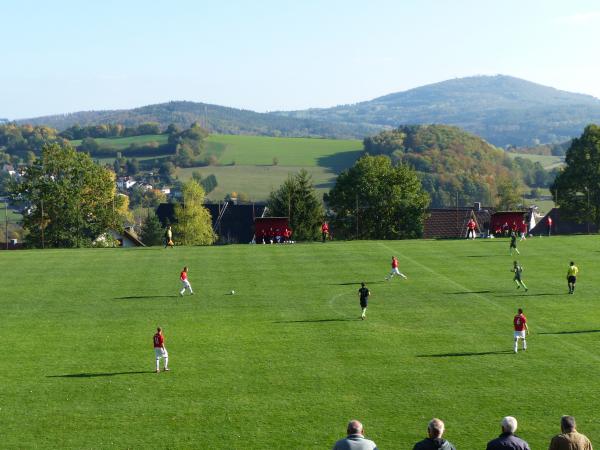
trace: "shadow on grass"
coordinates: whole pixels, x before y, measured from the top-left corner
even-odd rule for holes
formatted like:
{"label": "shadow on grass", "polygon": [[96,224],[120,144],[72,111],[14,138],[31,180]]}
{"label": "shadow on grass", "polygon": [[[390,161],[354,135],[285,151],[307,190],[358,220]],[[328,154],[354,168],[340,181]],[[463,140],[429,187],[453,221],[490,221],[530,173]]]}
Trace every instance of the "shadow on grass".
{"label": "shadow on grass", "polygon": [[487,255],[466,255],[467,258],[488,258],[499,257],[503,257],[500,255],[496,255],[491,254]]}
{"label": "shadow on grass", "polygon": [[116,297],[112,299],[118,300],[139,299],[144,299],[165,298],[171,298],[178,297],[177,293],[174,295],[168,295],[158,296],[154,295],[142,296],[132,296]]}
{"label": "shadow on grass", "polygon": [[155,373],[154,371],[130,371],[128,372],[120,372],[98,373],[81,373],[75,374],[55,375],[51,375],[45,377],[49,378],[83,378],[104,377],[120,375],[144,374]]}
{"label": "shadow on grass", "polygon": [[482,290],[480,291],[465,291],[451,292],[447,292],[444,294],[451,295],[460,295],[475,294],[479,294],[490,293],[494,291],[486,290]]}
{"label": "shadow on grass", "polygon": [[548,335],[558,335],[577,334],[598,333],[600,333],[600,330],[596,329],[597,330],[582,330],[566,331],[546,332],[538,332],[535,334]]}
{"label": "shadow on grass", "polygon": [[315,319],[299,320],[279,321],[275,321],[272,323],[315,323],[336,322],[352,321],[361,320],[358,318],[354,319],[348,318],[334,318],[332,319]]}
{"label": "shadow on grass", "polygon": [[504,350],[500,351],[475,352],[462,352],[450,353],[438,354],[420,355],[416,355],[417,357],[422,358],[433,358],[456,357],[463,357],[480,356],[491,355],[508,354],[512,354],[513,352],[509,350]]}
{"label": "shadow on grass", "polygon": [[328,285],[337,285],[341,286],[352,285],[359,285],[363,282],[366,284],[374,284],[381,283],[385,282],[385,280],[382,280],[378,281],[364,281],[350,282],[336,283],[332,283]]}

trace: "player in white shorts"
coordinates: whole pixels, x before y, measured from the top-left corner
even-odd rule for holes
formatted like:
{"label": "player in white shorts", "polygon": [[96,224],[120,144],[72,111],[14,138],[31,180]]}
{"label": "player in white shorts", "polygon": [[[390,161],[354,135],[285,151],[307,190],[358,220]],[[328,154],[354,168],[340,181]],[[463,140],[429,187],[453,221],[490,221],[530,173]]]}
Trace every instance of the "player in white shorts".
{"label": "player in white shorts", "polygon": [[520,307],[518,310],[518,314],[514,316],[513,322],[514,326],[514,352],[517,353],[518,351],[518,343],[521,339],[523,343],[522,345],[523,351],[527,350],[526,336],[529,332],[526,318],[523,313],[523,311]]}
{"label": "player in white shorts", "polygon": [[153,337],[153,341],[156,361],[156,372],[159,373],[160,371],[160,359],[164,359],[164,371],[169,371],[168,364],[168,353],[166,348],[164,344],[164,337],[162,333],[162,329],[158,326],[157,331]]}
{"label": "player in white shorts", "polygon": [[191,285],[188,280],[187,272],[188,270],[187,266],[183,268],[183,270],[180,275],[180,279],[183,285],[181,290],[180,291],[180,296],[183,296],[187,288],[189,291],[192,296],[194,293],[191,286]]}
{"label": "player in white shorts", "polygon": [[389,280],[395,275],[397,275],[403,278],[403,279],[407,279],[406,275],[405,275],[399,271],[398,266],[398,260],[394,255],[392,258],[391,266],[392,268],[390,273],[385,279],[385,280]]}

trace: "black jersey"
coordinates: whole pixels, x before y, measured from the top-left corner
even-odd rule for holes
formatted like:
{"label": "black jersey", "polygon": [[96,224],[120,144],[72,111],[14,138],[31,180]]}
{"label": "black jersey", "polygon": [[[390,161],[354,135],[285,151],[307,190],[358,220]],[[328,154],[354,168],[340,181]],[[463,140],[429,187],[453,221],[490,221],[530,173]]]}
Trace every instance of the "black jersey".
{"label": "black jersey", "polygon": [[366,299],[369,297],[370,293],[369,289],[365,287],[361,287],[358,291],[358,292],[360,295],[361,300]]}

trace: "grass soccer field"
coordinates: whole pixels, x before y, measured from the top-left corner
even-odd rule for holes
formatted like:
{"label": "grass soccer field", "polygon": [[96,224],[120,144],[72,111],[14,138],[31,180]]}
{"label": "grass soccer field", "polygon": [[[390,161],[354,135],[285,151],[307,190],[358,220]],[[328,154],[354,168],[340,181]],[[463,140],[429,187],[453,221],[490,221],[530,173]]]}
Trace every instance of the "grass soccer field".
{"label": "grass soccer field", "polygon": [[[547,447],[562,414],[574,414],[580,431],[600,443],[600,426],[596,418],[600,389],[595,383],[600,367],[600,315],[598,308],[600,257],[598,236],[531,238],[519,244],[528,294],[514,288],[507,240],[449,241],[373,241],[282,246],[246,246],[24,251],[3,252],[0,260],[3,357],[0,365],[2,448],[104,448],[325,449],[345,434],[346,422],[353,417],[364,421],[367,435],[383,449],[407,449],[424,436],[427,421],[435,416],[446,421],[447,437],[460,449],[477,449],[499,434],[499,419],[512,414],[520,421],[518,433],[535,449]],[[527,352],[512,353],[512,319],[518,307],[523,307],[531,329]],[[164,328],[171,372],[155,374],[151,339],[157,325]],[[372,291],[366,322],[361,320],[356,292],[362,280]],[[177,297],[179,271],[187,264],[195,296]],[[383,281],[392,255],[397,255],[408,280]],[[572,258],[581,270],[575,295],[567,295],[566,270]]]}

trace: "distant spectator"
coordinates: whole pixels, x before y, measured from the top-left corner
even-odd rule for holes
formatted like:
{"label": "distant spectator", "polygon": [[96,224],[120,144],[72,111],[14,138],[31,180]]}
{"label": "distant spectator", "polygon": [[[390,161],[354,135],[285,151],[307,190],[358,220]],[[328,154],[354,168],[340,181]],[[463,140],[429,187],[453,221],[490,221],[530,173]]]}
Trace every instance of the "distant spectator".
{"label": "distant spectator", "polygon": [[525,220],[524,219],[520,225],[520,240],[526,240],[526,236],[527,234],[528,228],[527,224]]}
{"label": "distant spectator", "polygon": [[165,248],[169,247],[173,248],[174,246],[174,244],[172,238],[172,230],[170,225],[169,225],[166,230],[165,233]]}
{"label": "distant spectator", "polygon": [[347,437],[336,442],[332,450],[377,450],[376,444],[372,441],[364,437],[364,429],[362,424],[357,420],[351,420],[348,425],[347,430]]}
{"label": "distant spectator", "polygon": [[561,428],[562,434],[557,435],[552,438],[550,443],[549,450],[593,450],[590,440],[584,435],[576,431],[576,423],[574,417],[565,415],[561,419]]}
{"label": "distant spectator", "polygon": [[325,243],[329,236],[329,226],[327,222],[325,221],[322,225],[322,242]]}
{"label": "distant spectator", "polygon": [[435,418],[428,423],[427,431],[428,437],[423,440],[418,442],[414,445],[413,450],[456,450],[453,444],[442,438],[445,429],[444,422],[439,419]]}
{"label": "distant spectator", "polygon": [[548,236],[551,236],[552,226],[552,218],[550,217],[548,217],[547,220]]}
{"label": "distant spectator", "polygon": [[475,239],[476,235],[475,234],[476,227],[476,223],[472,218],[468,221],[467,226],[467,239]]}
{"label": "distant spectator", "polygon": [[531,450],[527,442],[518,437],[514,434],[517,429],[517,420],[513,417],[507,416],[502,419],[501,424],[502,433],[499,437],[487,443],[486,450]]}
{"label": "distant spectator", "polygon": [[263,227],[260,231],[259,240],[262,244],[266,244],[267,238],[267,233],[265,229]]}

